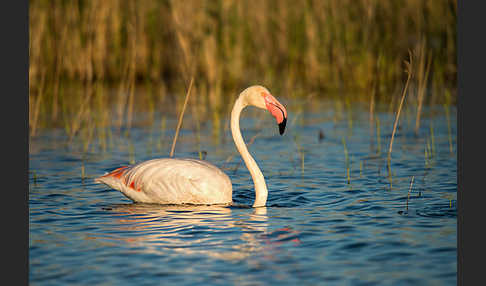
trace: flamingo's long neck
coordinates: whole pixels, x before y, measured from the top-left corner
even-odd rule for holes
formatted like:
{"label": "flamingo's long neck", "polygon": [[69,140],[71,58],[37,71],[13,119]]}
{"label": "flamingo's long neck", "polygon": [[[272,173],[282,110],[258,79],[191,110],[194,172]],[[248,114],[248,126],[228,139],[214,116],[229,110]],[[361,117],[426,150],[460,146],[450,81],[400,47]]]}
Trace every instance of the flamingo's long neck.
{"label": "flamingo's long neck", "polygon": [[231,128],[233,139],[237,148],[245,163],[252,177],[254,183],[255,191],[255,199],[253,207],[258,207],[265,206],[268,194],[265,180],[263,175],[257,164],[253,158],[250,154],[240,132],[239,120],[241,112],[244,108],[248,105],[245,99],[246,94],[242,93],[238,98],[235,103],[231,113]]}

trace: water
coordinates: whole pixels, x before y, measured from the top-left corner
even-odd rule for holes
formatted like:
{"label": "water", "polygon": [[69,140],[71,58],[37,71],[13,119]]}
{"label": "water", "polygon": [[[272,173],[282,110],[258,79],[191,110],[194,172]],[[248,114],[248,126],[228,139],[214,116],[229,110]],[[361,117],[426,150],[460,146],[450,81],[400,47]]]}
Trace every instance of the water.
{"label": "water", "polygon": [[[269,192],[267,207],[253,210],[253,186],[248,171],[235,151],[229,132],[223,123],[220,138],[215,140],[211,122],[201,126],[200,142],[192,129],[183,129],[177,144],[176,157],[198,158],[199,150],[205,151],[205,159],[224,169],[233,182],[234,207],[197,206],[188,207],[134,204],[118,192],[93,182],[93,178],[122,165],[168,155],[176,118],[168,118],[168,130],[162,131],[159,124],[132,127],[130,141],[123,136],[117,136],[115,127],[104,152],[99,142],[88,145],[86,153],[81,139],[70,142],[62,130],[46,130],[30,142],[29,187],[30,234],[29,241],[29,280],[32,285],[98,284],[105,285],[299,285],[456,285],[456,216],[456,109],[450,106],[450,132],[443,106],[425,108],[420,134],[416,137],[413,131],[415,125],[413,109],[405,109],[393,147],[391,171],[392,176],[391,187],[386,162],[386,154],[393,124],[393,114],[383,111],[375,114],[379,119],[379,139],[376,130],[371,134],[367,106],[340,111],[334,102],[324,102],[312,108],[287,101],[289,114],[287,131],[282,138],[272,117],[257,110],[245,111],[241,124],[246,141],[257,135],[250,149],[265,175]],[[192,119],[189,114],[185,119],[186,127]],[[86,178],[82,178],[83,166]]]}

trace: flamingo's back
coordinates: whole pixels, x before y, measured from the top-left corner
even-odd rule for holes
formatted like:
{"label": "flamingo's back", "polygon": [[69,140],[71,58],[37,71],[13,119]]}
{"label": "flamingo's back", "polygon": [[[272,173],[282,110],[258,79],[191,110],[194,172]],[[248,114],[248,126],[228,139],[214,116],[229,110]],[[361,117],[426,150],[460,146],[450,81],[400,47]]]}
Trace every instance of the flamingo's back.
{"label": "flamingo's back", "polygon": [[137,202],[168,204],[232,204],[232,186],[230,178],[217,167],[205,161],[190,159],[180,159],[164,158],[146,161],[133,165],[119,168],[105,175],[95,179],[96,182],[103,183],[121,192],[130,199]]}

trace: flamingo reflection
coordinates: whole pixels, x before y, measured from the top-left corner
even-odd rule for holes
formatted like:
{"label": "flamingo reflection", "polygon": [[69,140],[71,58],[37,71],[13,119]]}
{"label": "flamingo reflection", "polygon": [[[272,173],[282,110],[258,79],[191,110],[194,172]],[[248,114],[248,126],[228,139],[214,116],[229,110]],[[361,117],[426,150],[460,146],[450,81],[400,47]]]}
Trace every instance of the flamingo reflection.
{"label": "flamingo reflection", "polygon": [[268,219],[266,207],[254,208],[239,208],[209,205],[205,206],[185,206],[177,205],[165,206],[150,204],[140,204],[124,204],[114,205],[106,208],[116,219],[103,235],[91,236],[90,239],[97,239],[123,241],[131,247],[136,247],[138,251],[161,255],[166,255],[173,251],[186,255],[203,255],[222,260],[242,260],[258,252],[263,252],[265,258],[273,257],[268,252],[279,251],[275,248],[286,241],[286,237],[293,237],[289,241],[298,242],[298,233],[288,228],[283,228],[268,232]]}

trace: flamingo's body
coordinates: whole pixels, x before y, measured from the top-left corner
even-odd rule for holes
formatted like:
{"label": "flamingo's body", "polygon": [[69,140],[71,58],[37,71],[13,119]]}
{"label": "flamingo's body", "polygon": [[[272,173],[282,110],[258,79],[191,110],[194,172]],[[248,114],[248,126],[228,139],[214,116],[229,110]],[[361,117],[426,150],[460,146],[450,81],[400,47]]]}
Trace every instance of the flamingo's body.
{"label": "flamingo's body", "polygon": [[136,202],[168,204],[232,204],[232,186],[230,178],[218,168],[206,161],[190,159],[178,159],[164,158],[162,159],[154,159],[146,161],[130,166],[119,168],[104,176],[97,178],[97,181],[104,183],[112,188],[120,191],[127,197]]}
{"label": "flamingo's body", "polygon": [[[218,168],[208,162],[194,159],[180,159],[164,158],[150,160],[133,165],[119,168],[105,175],[95,179],[96,182],[103,183],[121,192],[130,199],[137,202],[168,204],[232,204],[232,186],[230,178]],[[265,206],[268,193],[264,177],[248,150],[243,140],[239,127],[239,119],[241,111],[249,104],[269,111],[276,118],[281,135],[284,131],[287,117],[286,109],[262,86],[253,86],[246,89],[241,93],[236,101],[231,114],[231,130],[235,144],[243,159],[252,177],[255,187],[255,200],[253,207]]]}

